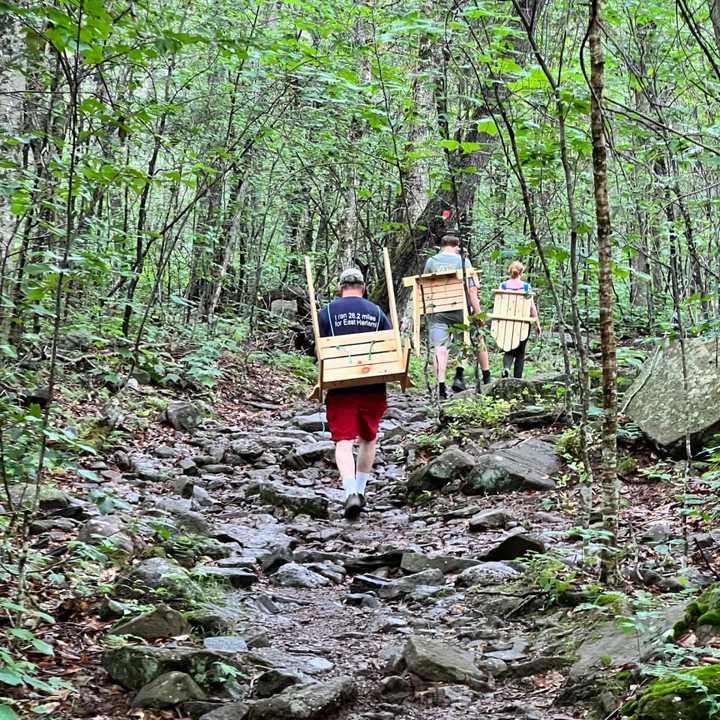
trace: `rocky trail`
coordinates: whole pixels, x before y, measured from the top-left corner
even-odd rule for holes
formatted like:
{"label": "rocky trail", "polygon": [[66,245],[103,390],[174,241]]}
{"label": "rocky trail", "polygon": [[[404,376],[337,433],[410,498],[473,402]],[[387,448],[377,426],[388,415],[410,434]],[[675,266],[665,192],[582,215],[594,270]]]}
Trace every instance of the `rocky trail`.
{"label": "rocky trail", "polygon": [[[340,717],[362,720],[476,718],[495,720],[585,717],[580,701],[599,698],[588,680],[596,671],[635,662],[642,642],[650,646],[684,612],[684,603],[664,602],[658,615],[633,642],[616,624],[600,616],[599,635],[568,619],[584,598],[549,580],[549,573],[520,559],[550,550],[570,568],[580,565],[585,549],[570,529],[577,525],[576,491],[562,486],[563,462],[555,455],[556,429],[536,429],[541,412],[528,402],[514,412],[518,425],[504,425],[499,432],[476,427],[462,446],[427,448],[421,441],[438,428],[437,409],[422,396],[393,394],[381,431],[375,479],[368,491],[369,506],[356,523],[344,520],[331,443],[318,407],[302,402],[286,406],[258,399],[235,418],[230,411],[202,421],[193,402],[171,401],[166,412],[167,424],[140,441],[132,438],[105,460],[88,462],[85,482],[72,493],[47,492],[43,498],[44,519],[34,529],[50,548],[75,539],[121,558],[115,565],[86,580],[103,589],[91,603],[70,599],[57,615],[55,662],[58,674],[69,673],[77,692],[55,708],[57,718],[188,717],[215,720]],[[524,396],[542,380],[496,382],[491,393]],[[115,491],[99,506],[81,499],[110,481]],[[663,590],[681,589],[656,573]],[[608,712],[614,710],[612,694],[602,698]],[[647,504],[661,506],[664,499],[656,494]]]}

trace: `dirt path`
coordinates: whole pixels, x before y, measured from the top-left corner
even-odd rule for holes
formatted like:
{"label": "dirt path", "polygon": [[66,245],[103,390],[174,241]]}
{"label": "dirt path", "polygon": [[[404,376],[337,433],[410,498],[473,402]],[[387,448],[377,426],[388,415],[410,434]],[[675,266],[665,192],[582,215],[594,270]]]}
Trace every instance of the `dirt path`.
{"label": "dirt path", "polygon": [[[473,427],[461,450],[443,450],[437,431],[437,409],[419,395],[393,395],[382,430],[374,483],[368,488],[368,508],[355,523],[344,520],[331,443],[316,406],[277,404],[282,387],[252,401],[220,404],[215,420],[199,422],[192,403],[171,403],[169,417],[176,428],[154,424],[149,431],[129,437],[123,450],[92,466],[98,478],[74,489],[78,497],[111,483],[115,501],[101,513],[96,503],[71,498],[50,536],[50,542],[76,538],[115,557],[115,567],[88,564],[86,582],[97,600],[80,601],[70,592],[54,629],[56,674],[70,676],[78,692],[56,708],[58,718],[203,717],[207,720],[334,717],[364,720],[474,718],[580,718],[585,710],[556,704],[568,685],[568,635],[576,632],[559,609],[542,610],[554,589],[536,585],[544,570],[518,562],[529,551],[551,550],[571,568],[583,552],[567,531],[573,526],[574,494],[555,487],[548,473],[563,474],[548,430],[519,431],[508,425],[492,430]],[[563,575],[557,566],[545,578]],[[409,482],[417,501],[408,501]]]}

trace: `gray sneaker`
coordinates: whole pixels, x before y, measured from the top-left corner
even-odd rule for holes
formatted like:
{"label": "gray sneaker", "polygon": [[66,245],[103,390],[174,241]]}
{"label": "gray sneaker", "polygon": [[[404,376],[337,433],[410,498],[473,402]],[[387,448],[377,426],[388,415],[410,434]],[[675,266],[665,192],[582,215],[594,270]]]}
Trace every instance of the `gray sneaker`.
{"label": "gray sneaker", "polygon": [[358,518],[362,508],[361,496],[357,494],[351,494],[345,502],[344,511],[344,517],[349,520],[354,520]]}

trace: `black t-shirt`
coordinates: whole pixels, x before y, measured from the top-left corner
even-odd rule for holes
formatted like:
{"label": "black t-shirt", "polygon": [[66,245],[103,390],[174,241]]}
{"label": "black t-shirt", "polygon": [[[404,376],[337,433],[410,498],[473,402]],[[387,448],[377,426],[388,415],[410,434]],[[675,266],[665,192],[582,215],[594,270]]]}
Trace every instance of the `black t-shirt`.
{"label": "black t-shirt", "polygon": [[[374,332],[392,329],[390,321],[382,310],[376,305],[361,297],[352,296],[335,299],[328,305],[323,308],[319,314],[319,328],[321,337],[338,336],[356,333]],[[367,393],[385,393],[385,383],[380,383],[332,390],[328,392],[334,394]]]}

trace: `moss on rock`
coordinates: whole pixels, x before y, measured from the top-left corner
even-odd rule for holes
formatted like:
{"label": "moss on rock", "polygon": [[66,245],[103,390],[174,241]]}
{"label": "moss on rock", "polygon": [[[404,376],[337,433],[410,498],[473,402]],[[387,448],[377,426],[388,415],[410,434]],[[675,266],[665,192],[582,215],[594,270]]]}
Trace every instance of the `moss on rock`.
{"label": "moss on rock", "polygon": [[701,626],[720,628],[720,584],[715,584],[706,589],[702,594],[688,605],[683,619],[676,623],[673,629],[674,638],[678,639],[688,631],[695,630]]}
{"label": "moss on rock", "polygon": [[622,716],[632,720],[707,720],[710,716],[709,698],[716,699],[720,697],[720,666],[711,665],[684,670],[671,677],[654,681],[644,689],[637,698],[626,703],[621,710]]}

